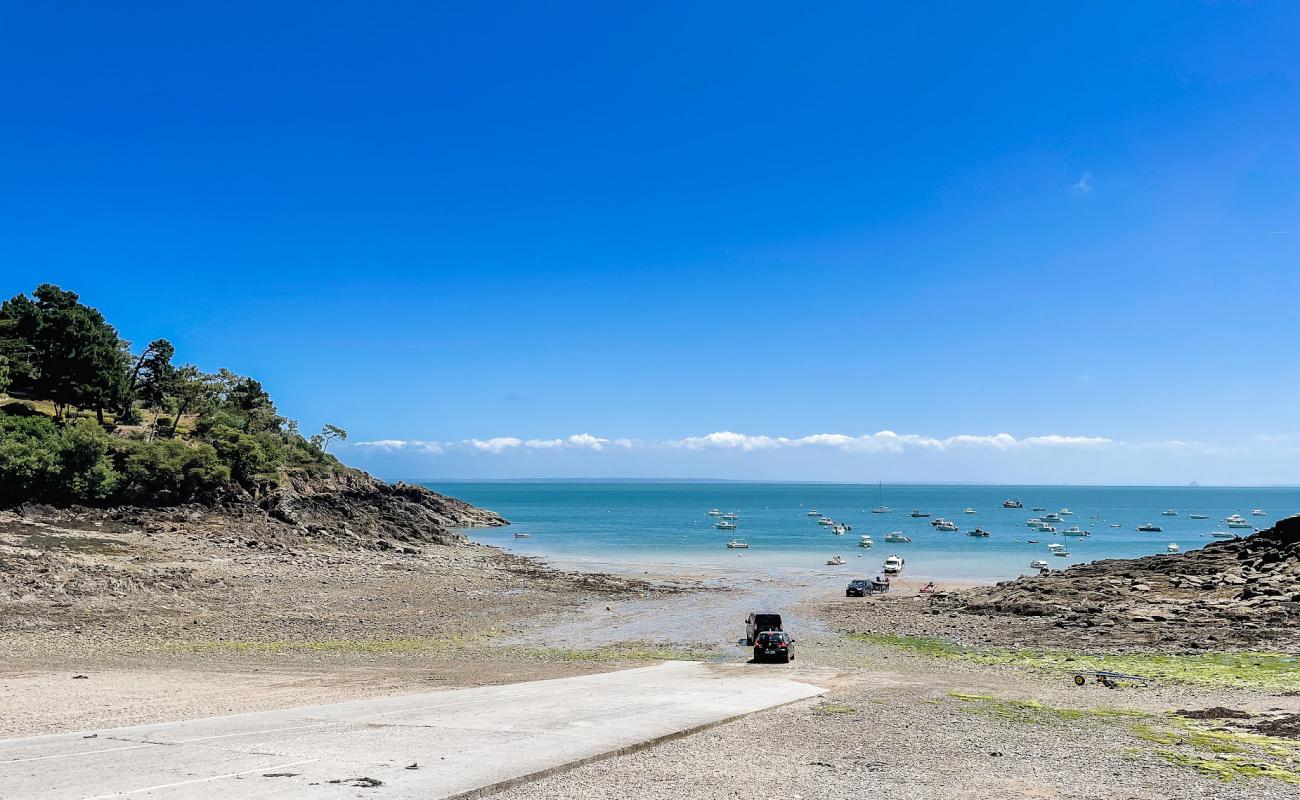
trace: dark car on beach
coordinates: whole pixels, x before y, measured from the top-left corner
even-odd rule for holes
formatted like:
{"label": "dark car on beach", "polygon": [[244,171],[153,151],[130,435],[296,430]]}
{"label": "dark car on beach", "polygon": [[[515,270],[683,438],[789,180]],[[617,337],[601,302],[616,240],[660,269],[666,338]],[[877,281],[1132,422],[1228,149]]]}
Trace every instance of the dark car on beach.
{"label": "dark car on beach", "polygon": [[793,650],[794,640],[786,633],[782,631],[767,631],[759,634],[754,643],[753,661],[758,662],[769,660],[788,662],[794,659]]}
{"label": "dark car on beach", "polygon": [[852,580],[848,585],[845,592],[846,597],[863,597],[872,593],[872,585],[870,581],[865,579],[860,579],[856,580]]}
{"label": "dark car on beach", "polygon": [[752,612],[746,619],[746,633],[745,644],[751,646],[755,643],[757,636],[764,631],[781,631],[783,627],[780,614],[774,613]]}

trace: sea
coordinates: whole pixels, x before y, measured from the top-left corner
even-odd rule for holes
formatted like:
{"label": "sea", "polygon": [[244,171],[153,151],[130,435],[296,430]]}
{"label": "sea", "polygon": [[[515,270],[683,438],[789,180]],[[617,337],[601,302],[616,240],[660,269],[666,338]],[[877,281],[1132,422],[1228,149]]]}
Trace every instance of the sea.
{"label": "sea", "polygon": [[[848,576],[875,575],[887,554],[904,557],[908,577],[992,582],[1038,572],[1029,562],[1042,558],[1054,569],[1096,560],[1165,553],[1172,542],[1185,552],[1214,541],[1213,531],[1249,535],[1250,529],[1227,530],[1224,519],[1238,513],[1261,530],[1280,518],[1300,512],[1300,487],[1119,487],[680,482],[439,482],[422,485],[498,512],[511,521],[511,527],[466,531],[473,540],[523,554],[576,563],[758,569],[829,569],[825,562],[838,554],[848,563],[838,569]],[[1068,509],[1054,535],[1027,528],[1025,520]],[[737,514],[737,530],[718,530],[710,509]],[[839,537],[808,514],[813,511],[852,527]],[[960,526],[957,532],[936,532],[930,521],[942,517]],[[897,531],[912,539],[906,543],[884,542],[886,534]],[[1055,557],[1047,544],[1064,544],[1069,557]],[[1061,535],[1073,525],[1091,533],[1085,537]],[[1161,532],[1140,532],[1135,529],[1146,522],[1161,526]],[[732,539],[747,542],[747,550],[726,548]],[[874,547],[858,547],[863,533],[872,536]],[[1004,509],[1003,500],[1019,500],[1024,508]],[[977,527],[990,532],[987,538],[966,535]],[[913,509],[932,516],[914,519]]]}

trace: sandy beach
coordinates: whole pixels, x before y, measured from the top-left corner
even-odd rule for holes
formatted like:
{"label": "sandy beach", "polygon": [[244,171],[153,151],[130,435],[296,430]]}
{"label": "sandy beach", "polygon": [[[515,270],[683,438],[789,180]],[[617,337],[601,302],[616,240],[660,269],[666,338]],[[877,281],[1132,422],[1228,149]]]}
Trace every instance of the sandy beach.
{"label": "sandy beach", "polygon": [[[48,529],[41,534],[66,544],[51,565],[103,566],[139,576],[136,586],[78,597],[8,596],[0,638],[6,657],[0,676],[1,735],[29,735],[402,693],[572,675],[678,659],[744,663],[751,655],[740,640],[748,611],[780,611],[797,646],[794,663],[752,665],[827,687],[827,696],[774,710],[638,754],[617,757],[509,791],[502,797],[714,797],[750,793],[755,762],[778,770],[794,796],[833,798],[873,791],[904,797],[1291,797],[1300,775],[1300,743],[1284,732],[1300,712],[1297,692],[1277,687],[1170,681],[1112,689],[1073,685],[1070,664],[1023,663],[1012,657],[948,658],[902,638],[915,635],[978,640],[1001,623],[995,618],[931,614],[916,578],[899,577],[888,595],[845,599],[846,568],[783,570],[578,561],[544,564],[480,546],[424,547],[419,554],[263,551],[207,541],[97,533],[90,549],[86,530]],[[1247,718],[1190,723],[1170,713],[1226,708]],[[10,518],[0,545],[11,556],[26,547]],[[1269,765],[1267,776],[1222,759],[1233,754]],[[159,570],[188,577],[170,586],[146,584]],[[1255,725],[1272,720],[1282,734],[1263,740]],[[940,584],[943,591],[972,585]]]}

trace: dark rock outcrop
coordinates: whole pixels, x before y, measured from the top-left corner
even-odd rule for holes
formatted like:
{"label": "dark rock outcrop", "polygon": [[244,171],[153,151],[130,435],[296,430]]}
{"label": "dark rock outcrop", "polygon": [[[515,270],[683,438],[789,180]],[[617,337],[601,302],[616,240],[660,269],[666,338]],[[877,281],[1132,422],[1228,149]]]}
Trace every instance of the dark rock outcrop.
{"label": "dark rock outcrop", "polygon": [[135,529],[152,534],[177,534],[257,548],[285,550],[320,546],[354,550],[386,550],[413,553],[419,545],[454,545],[467,541],[459,529],[508,525],[508,521],[495,513],[415,485],[386,483],[358,470],[342,468],[320,477],[286,472],[273,486],[265,486],[254,495],[242,491],[205,504],[195,503],[165,506],[135,505],[111,508],[63,507],[29,504],[17,509],[18,516],[48,524],[113,532]]}
{"label": "dark rock outcrop", "polygon": [[1292,649],[1300,647],[1300,516],[1279,521],[1274,527],[1244,538],[1212,541],[1202,548],[1183,553],[1097,561],[1041,576],[1024,578],[934,598],[933,603],[942,609],[973,614],[1036,618],[1081,639],[1110,640],[1116,644],[1161,643],[1200,648],[1261,644]]}

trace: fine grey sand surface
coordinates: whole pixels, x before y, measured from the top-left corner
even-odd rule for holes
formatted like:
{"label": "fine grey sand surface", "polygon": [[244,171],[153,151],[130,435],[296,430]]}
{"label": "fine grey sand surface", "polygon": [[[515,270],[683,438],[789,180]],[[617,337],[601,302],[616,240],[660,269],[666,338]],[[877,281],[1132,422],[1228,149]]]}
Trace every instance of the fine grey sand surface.
{"label": "fine grey sand surface", "polygon": [[[431,548],[417,557],[382,554],[268,554],[213,549],[191,552],[143,550],[145,559],[193,566],[207,580],[197,589],[41,603],[18,600],[0,630],[7,657],[0,674],[1,732],[6,736],[31,735],[599,672],[687,658],[810,682],[829,690],[823,698],[764,712],[675,742],[585,766],[504,792],[504,798],[699,797],[750,795],[772,773],[786,796],[834,798],[875,794],[906,797],[1294,797],[1300,777],[1300,744],[1285,730],[1300,710],[1300,698],[1271,687],[1248,688],[1165,681],[1146,687],[1075,687],[1068,671],[1036,668],[1011,658],[997,664],[939,657],[850,630],[998,641],[999,619],[983,615],[930,614],[917,594],[918,583],[902,577],[886,597],[843,598],[852,567],[781,571],[640,564],[557,564],[558,570],[506,560],[489,548]],[[779,610],[796,642],[793,664],[752,664],[740,640],[746,612]],[[1250,717],[1189,721],[1170,713],[1217,708]],[[1254,725],[1272,720],[1278,735],[1262,740]]]}

